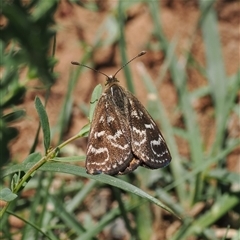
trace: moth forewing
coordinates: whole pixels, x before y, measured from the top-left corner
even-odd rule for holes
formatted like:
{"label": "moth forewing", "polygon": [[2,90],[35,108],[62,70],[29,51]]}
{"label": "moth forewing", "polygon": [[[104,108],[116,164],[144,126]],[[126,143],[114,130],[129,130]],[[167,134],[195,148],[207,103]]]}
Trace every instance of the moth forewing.
{"label": "moth forewing", "polygon": [[128,166],[133,158],[130,142],[130,132],[125,119],[122,117],[121,113],[114,103],[110,93],[111,89],[107,88],[100,98],[95,110],[94,114],[88,142],[87,150],[86,167],[88,173],[93,174],[105,173],[106,174],[115,175],[125,170]]}
{"label": "moth forewing", "polygon": [[127,98],[128,96],[131,112],[129,119],[131,130],[131,144],[132,150],[134,155],[142,161],[141,165],[152,169],[161,168],[166,166],[170,163],[171,159],[170,152],[162,135],[157,125],[150,115],[144,107],[138,100],[138,99],[129,92],[127,92]]}

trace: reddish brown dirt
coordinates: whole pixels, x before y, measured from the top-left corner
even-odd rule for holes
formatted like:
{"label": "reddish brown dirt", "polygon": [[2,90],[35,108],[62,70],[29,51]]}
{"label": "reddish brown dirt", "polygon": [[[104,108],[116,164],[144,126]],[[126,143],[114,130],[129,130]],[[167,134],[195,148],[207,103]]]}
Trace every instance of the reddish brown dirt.
{"label": "reddish brown dirt", "polygon": [[[54,126],[58,122],[59,113],[68,85],[70,71],[75,68],[69,63],[74,60],[77,61],[81,59],[84,50],[81,46],[80,42],[82,38],[91,45],[93,44],[98,28],[109,15],[116,2],[106,1],[99,12],[95,12],[87,10],[76,5],[71,5],[64,1],[62,1],[55,15],[58,30],[57,37],[56,57],[58,60],[55,70],[59,76],[56,84],[52,87],[51,94],[47,107],[51,126]],[[188,2],[184,4],[179,1],[163,1],[160,18],[162,22],[163,29],[166,35],[169,40],[177,39],[177,46],[176,51],[179,58],[181,58],[188,45],[188,41],[193,31],[199,16],[199,12],[198,8],[194,2]],[[239,4],[234,1],[225,2],[220,0],[216,6],[219,22],[219,29],[226,72],[229,75],[236,73],[239,66],[239,54],[235,54],[239,48],[239,27],[239,22],[236,14],[239,9]],[[125,26],[126,46],[129,59],[145,48],[146,44],[153,41],[152,31],[153,27],[149,10],[144,4],[139,3],[134,5],[128,12],[129,20]],[[16,124],[21,134],[11,145],[12,156],[19,161],[22,161],[28,154],[35,133],[38,125],[38,119],[34,105],[34,99],[36,95],[42,96],[43,92],[29,90],[24,102],[24,109],[26,109],[27,116],[25,120]],[[105,78],[101,75],[97,75],[90,71],[85,71],[78,83],[73,95],[74,103],[71,125],[66,137],[71,136],[78,132],[87,121],[77,106],[82,102],[89,104],[91,93],[95,85],[100,82],[104,83]],[[144,104],[146,101],[146,91],[138,79],[139,75],[136,65],[139,61],[143,62],[149,74],[156,79],[164,59],[163,52],[154,52],[149,51],[146,55],[130,64],[135,86],[137,86],[136,95]],[[201,131],[203,135],[206,148],[212,143],[214,135],[214,122],[212,116],[213,112],[212,103],[209,98],[204,98],[193,104],[198,112],[198,119]],[[177,96],[168,75],[159,90],[159,94],[165,106],[171,122],[176,125],[181,125],[181,120],[178,116],[173,114],[177,101]],[[107,74],[113,74],[121,65],[118,47],[104,48],[99,49],[92,58],[96,65],[105,65],[113,55],[113,61],[110,67],[103,67],[99,70]],[[205,61],[204,45],[199,31],[192,50],[193,55],[204,65]],[[195,89],[206,84],[206,80],[195,71],[189,71],[189,78],[188,85],[191,90]],[[179,147],[183,155],[188,153],[187,145],[182,142],[178,141]],[[239,129],[237,129],[237,120],[232,120],[231,131],[236,133]],[[118,76],[124,86],[123,71],[118,73]],[[231,160],[228,167],[232,168],[236,165],[236,160]],[[79,146],[84,148],[85,144],[81,141]],[[38,149],[42,150],[42,143],[40,143]]]}
{"label": "reddish brown dirt", "polygon": [[[104,1],[105,5],[100,12],[92,12],[76,5],[71,5],[66,2],[62,1],[55,16],[58,31],[57,38],[56,57],[58,61],[55,70],[59,76],[56,83],[52,88],[47,108],[51,127],[57,123],[59,114],[68,85],[70,71],[77,67],[71,65],[70,61],[78,61],[82,58],[84,50],[80,43],[81,39],[92,45],[96,36],[96,32],[101,24],[109,15],[112,9],[117,2],[113,1]],[[179,58],[183,57],[184,52],[188,46],[188,41],[195,27],[199,16],[199,12],[196,1],[163,1],[160,16],[164,32],[169,40],[177,39],[177,46],[176,51]],[[229,76],[235,73],[239,67],[239,3],[235,1],[218,1],[217,6],[218,28],[221,39],[223,57],[227,74]],[[134,5],[129,11],[129,21],[125,24],[126,48],[129,59],[144,49],[147,43],[154,41],[152,34],[153,26],[148,8],[143,4],[139,3]],[[27,156],[38,126],[38,119],[34,104],[35,95],[43,96],[43,92],[31,90],[27,93],[23,106],[26,110],[27,116],[25,120],[18,123],[17,126],[20,132],[19,136],[11,145],[12,156],[20,162]],[[82,102],[89,104],[91,93],[95,85],[100,82],[104,83],[105,78],[101,75],[97,75],[88,70],[81,75],[73,96],[74,105],[70,129],[65,135],[65,139],[77,133],[88,121],[77,106]],[[146,103],[146,90],[139,79],[139,72],[136,66],[138,62],[143,62],[149,74],[155,79],[160,71],[164,59],[163,52],[148,52],[145,56],[132,62],[130,66],[136,88],[136,95],[142,103]],[[198,120],[206,149],[212,144],[214,135],[214,125],[212,101],[208,98],[204,98],[193,104],[198,114]],[[168,114],[170,123],[181,127],[183,124],[180,116],[174,112],[178,99],[169,75],[167,75],[159,90],[159,94]],[[101,71],[109,75],[114,73],[121,65],[119,47],[97,49],[93,59],[97,66],[102,65]],[[203,41],[199,30],[193,46],[192,53],[201,64],[205,66],[205,54]],[[188,88],[192,90],[207,84],[206,80],[195,71],[191,70],[189,74]],[[240,170],[239,161],[240,148],[229,156],[228,163],[229,169],[236,171]],[[229,132],[235,136],[239,135],[239,120],[233,114],[229,122]],[[189,150],[185,141],[177,140],[181,155],[187,155]],[[86,139],[77,141],[72,145],[85,151]],[[123,71],[117,75],[123,86],[124,84]],[[42,142],[39,143],[38,150],[43,152]],[[106,65],[113,55],[113,60],[111,66]]]}

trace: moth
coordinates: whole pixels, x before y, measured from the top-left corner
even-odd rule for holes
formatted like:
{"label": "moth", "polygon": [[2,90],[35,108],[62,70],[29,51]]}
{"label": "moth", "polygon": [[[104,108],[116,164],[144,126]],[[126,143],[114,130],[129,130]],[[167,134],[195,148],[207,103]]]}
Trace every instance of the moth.
{"label": "moth", "polygon": [[164,139],[156,123],[144,107],[134,95],[120,86],[116,77],[117,73],[130,62],[146,53],[144,50],[124,65],[113,75],[108,76],[101,72],[84,65],[73,61],[72,64],[77,65],[84,66],[102,74],[108,77],[105,84],[106,88],[102,94],[96,106],[91,124],[87,148],[86,165],[86,171],[90,174],[98,174],[102,173],[110,175],[120,175],[133,172],[139,165],[151,169],[157,169],[167,166],[171,160],[171,155]]}

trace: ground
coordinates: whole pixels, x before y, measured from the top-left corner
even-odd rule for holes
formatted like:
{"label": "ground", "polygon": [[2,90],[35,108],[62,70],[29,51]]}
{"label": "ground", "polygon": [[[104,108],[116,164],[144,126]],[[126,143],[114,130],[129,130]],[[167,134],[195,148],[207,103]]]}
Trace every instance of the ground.
{"label": "ground", "polygon": [[[80,43],[82,38],[92,46],[99,27],[105,19],[109,16],[111,9],[115,7],[116,1],[105,1],[100,7],[101,11],[95,12],[62,1],[55,15],[57,26],[57,38],[56,57],[58,60],[55,70],[58,74],[58,78],[56,84],[52,87],[50,98],[47,107],[51,126],[57,123],[60,109],[68,86],[70,71],[74,68],[71,64],[71,61],[79,61],[82,57],[84,50]],[[189,39],[194,29],[199,16],[199,10],[195,1],[164,1],[161,5],[161,12],[160,17],[165,34],[169,40],[177,39],[177,45],[176,49],[177,55],[181,58],[187,48]],[[218,1],[216,5],[219,31],[226,71],[228,76],[235,74],[239,66],[239,54],[235,54],[239,49],[239,21],[237,11],[239,14],[239,4],[235,1]],[[126,48],[129,60],[141,51],[145,49],[147,43],[155,41],[152,35],[153,30],[153,26],[148,8],[143,4],[139,3],[134,5],[128,12],[129,18],[125,26]],[[34,107],[34,99],[36,95],[41,95],[41,91],[30,90],[26,96],[23,106],[27,114],[27,119],[23,122],[17,124],[20,134],[16,141],[13,142],[11,147],[12,155],[17,159],[21,161],[28,155],[29,149],[32,143],[32,139],[25,136],[33,136],[38,126],[38,119],[36,111]],[[86,70],[79,80],[73,96],[74,106],[71,121],[71,125],[66,138],[76,134],[88,121],[78,108],[79,104],[83,102],[89,105],[91,93],[96,84],[105,82],[105,78],[101,75],[93,72],[86,69]],[[163,53],[159,51],[157,52],[150,52],[130,65],[136,88],[136,95],[142,103],[146,103],[146,91],[143,85],[138,81],[139,72],[136,66],[141,60],[154,80],[158,74],[164,59]],[[201,131],[204,137],[204,141],[208,146],[213,142],[214,124],[211,117],[213,111],[211,99],[207,98],[203,98],[195,103],[195,108],[198,112],[198,119]],[[103,47],[94,53],[93,60],[96,66],[100,66],[99,70],[109,75],[114,73],[121,65],[119,49],[116,45],[115,47]],[[180,117],[176,114],[171,114],[178,100],[168,75],[159,90],[160,97],[169,114],[169,119],[173,125],[182,125]],[[201,64],[205,64],[205,51],[201,36],[201,32],[199,31],[192,50],[194,56]],[[188,85],[189,89],[193,90],[199,87],[207,84],[206,80],[195,71],[190,71]],[[233,115],[229,122],[230,126],[233,130],[232,134],[236,134],[237,123],[238,119]],[[179,146],[181,153],[186,154],[188,151],[186,144],[179,142]],[[236,169],[236,154],[229,163],[229,168]],[[117,75],[122,85],[126,84],[123,78],[123,70]],[[85,152],[86,141],[80,141],[80,146]],[[42,149],[40,144],[39,150]]]}
{"label": "ground", "polygon": [[[47,108],[51,127],[57,123],[60,111],[69,81],[70,71],[73,71],[76,66],[71,65],[71,61],[81,61],[85,50],[80,40],[86,41],[90,46],[94,44],[97,31],[104,20],[111,15],[118,1],[108,1],[100,2],[100,11],[96,12],[62,1],[55,15],[57,34],[56,57],[58,61],[55,70],[58,74],[57,82],[52,88]],[[188,48],[189,40],[195,29],[199,14],[199,8],[196,1],[166,1],[161,2],[161,11],[159,15],[165,35],[171,42],[175,39],[177,43],[176,50],[177,56],[181,59]],[[226,72],[228,77],[236,73],[239,66],[239,1],[217,1],[216,7],[218,26]],[[149,43],[153,44],[156,40],[153,35],[153,26],[149,10],[144,3],[136,3],[127,11],[128,19],[125,25],[126,50],[129,59],[133,57],[146,48]],[[38,126],[38,117],[34,105],[35,95],[44,96],[43,92],[33,88],[28,91],[22,107],[26,110],[27,116],[25,120],[16,124],[20,132],[19,137],[10,145],[12,156],[20,162],[26,158],[33,141],[34,136]],[[64,136],[65,140],[77,133],[88,121],[79,108],[79,103],[85,103],[89,107],[91,94],[95,86],[99,83],[104,84],[105,77],[86,69],[75,87],[73,98],[73,110],[71,118],[71,123]],[[146,89],[139,79],[138,63],[142,62],[153,79],[157,78],[165,57],[161,51],[154,52],[150,50],[142,57],[131,63],[130,67],[136,88],[136,95],[142,103],[146,105]],[[211,98],[205,97],[194,103],[194,107],[197,111],[198,120],[206,149],[212,144],[214,135],[213,104]],[[102,47],[95,52],[92,59],[98,69],[108,75],[112,74],[122,65],[118,45],[108,47]],[[177,113],[173,114],[177,104],[178,98],[168,73],[158,91],[160,97],[169,117],[169,121],[176,126],[182,126],[182,119]],[[202,65],[206,65],[204,43],[199,29],[192,50],[192,54]],[[189,70],[188,87],[191,91],[207,84],[206,79],[194,70]],[[233,171],[238,171],[240,167],[239,158],[240,148],[228,156],[228,168]],[[239,132],[239,119],[233,114],[229,120],[229,133],[236,137]],[[85,153],[87,139],[81,139],[72,144],[74,156],[81,151]],[[182,155],[188,155],[188,147],[186,142],[178,140],[178,146]],[[124,74],[122,70],[118,75],[121,85],[125,86]],[[44,150],[41,142],[38,147],[39,152]],[[31,84],[36,88],[36,82]]]}

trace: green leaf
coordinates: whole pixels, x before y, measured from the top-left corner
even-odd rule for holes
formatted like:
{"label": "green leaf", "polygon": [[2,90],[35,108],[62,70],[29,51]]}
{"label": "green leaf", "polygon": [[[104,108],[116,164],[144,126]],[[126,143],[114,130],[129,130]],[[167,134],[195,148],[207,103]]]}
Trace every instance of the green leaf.
{"label": "green leaf", "polygon": [[3,108],[10,107],[11,105],[15,105],[19,104],[21,100],[24,96],[26,92],[26,88],[23,86],[19,86],[14,89],[8,94],[4,96],[1,100],[0,105]]}
{"label": "green leaf", "polygon": [[90,131],[90,123],[87,124],[82,128],[78,134],[79,137],[83,137],[87,136],[89,131]]}
{"label": "green leaf", "polygon": [[22,109],[18,109],[20,110],[17,110],[8,114],[4,115],[3,118],[4,121],[10,123],[8,122],[13,122],[19,119],[20,118],[21,118],[26,115],[26,111]]}
{"label": "green leaf", "polygon": [[25,62],[29,67],[33,66],[37,68],[38,73],[38,77],[48,86],[54,83],[54,79],[53,74],[49,71],[50,67],[47,58],[50,41],[55,32],[54,28],[50,28],[50,22],[53,23],[53,16],[55,11],[57,7],[57,1],[55,0],[53,1],[45,1],[52,5],[50,6],[46,12],[42,13],[42,18],[40,19],[41,15],[37,13],[34,18],[30,14],[37,10],[38,12],[44,8],[39,8],[35,6],[38,1],[34,1],[27,7],[23,4],[17,3],[19,4],[11,4],[7,1],[1,1],[2,13],[8,21],[8,23],[2,30],[1,38],[6,42],[8,42],[15,39],[17,43],[21,48],[24,52],[25,58]]}
{"label": "green leaf", "polygon": [[86,158],[86,156],[71,156],[69,157],[56,157],[53,159],[51,160],[58,162],[75,162],[84,161]]}
{"label": "green leaf", "polygon": [[0,199],[7,202],[10,202],[17,198],[17,195],[12,192],[9,188],[4,188],[0,190]]}
{"label": "green leaf", "polygon": [[48,117],[44,107],[42,103],[38,97],[36,97],[35,102],[35,106],[37,110],[40,120],[43,132],[44,139],[44,143],[45,151],[47,152],[50,146],[50,131]]}
{"label": "green leaf", "polygon": [[94,111],[100,97],[102,92],[102,88],[101,84],[98,84],[94,89],[91,97],[91,101],[90,104],[91,102],[89,113],[89,118],[90,122],[92,122]]}
{"label": "green leaf", "polygon": [[36,152],[31,154],[23,161],[23,165],[24,163],[27,167],[27,164],[35,163],[39,161],[41,158],[42,157],[40,153]]}
{"label": "green leaf", "polygon": [[235,184],[237,186],[239,183],[239,174],[234,172],[231,172],[226,169],[212,169],[208,174],[207,172],[206,177],[210,179],[215,179],[222,183],[223,184]]}
{"label": "green leaf", "polygon": [[[18,135],[18,131],[16,128],[12,127],[7,127],[6,123],[1,119],[0,120],[0,159],[1,159],[0,163],[0,167],[6,164],[10,159],[9,142],[13,139]],[[1,172],[0,174],[1,176]]]}
{"label": "green leaf", "polygon": [[[73,165],[60,163],[51,162],[48,163],[44,164],[39,170],[45,171],[65,173],[75,175],[92,179],[112,186],[117,187],[123,190],[139,196],[140,197],[149,201],[157,205],[176,216],[179,218],[171,209],[157,199],[142,190],[135,186],[127,182],[126,182],[119,178],[108,175],[103,174],[95,175],[91,175],[87,174],[85,168]],[[29,163],[27,167],[22,164],[15,165],[8,168],[4,171],[3,172],[3,177],[16,172],[21,171],[26,171],[30,169],[33,164]]]}

